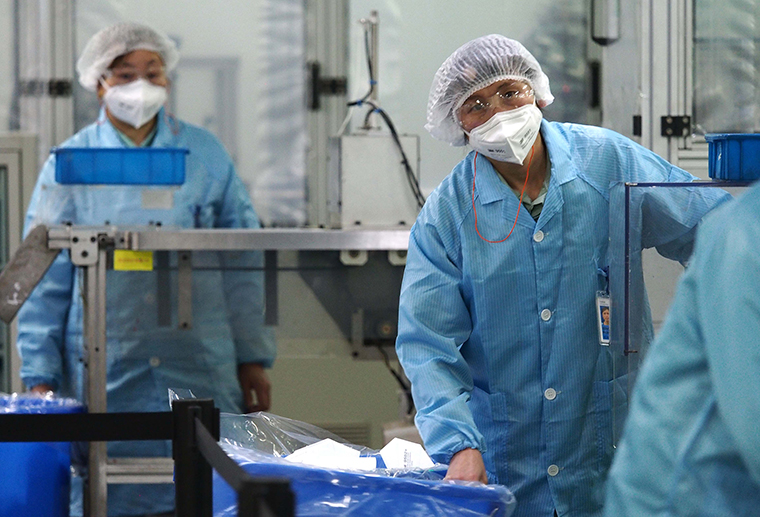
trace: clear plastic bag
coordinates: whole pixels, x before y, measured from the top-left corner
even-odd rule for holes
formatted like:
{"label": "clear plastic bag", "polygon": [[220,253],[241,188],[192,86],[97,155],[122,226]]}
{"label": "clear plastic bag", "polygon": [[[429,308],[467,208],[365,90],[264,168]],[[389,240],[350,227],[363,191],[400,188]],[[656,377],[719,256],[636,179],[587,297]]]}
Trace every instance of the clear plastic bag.
{"label": "clear plastic bag", "polygon": [[[509,517],[515,509],[516,503],[514,496],[506,487],[499,485],[486,485],[476,482],[444,481],[448,466],[436,463],[432,468],[385,469],[379,451],[347,442],[333,433],[307,423],[263,412],[242,415],[222,413],[220,424],[220,444],[227,454],[252,477],[287,478],[295,496],[297,516],[369,516],[384,515],[466,517]],[[361,456],[378,458],[379,468],[368,471],[337,468],[322,468],[287,461],[287,456],[302,448],[326,439],[330,439],[358,451]],[[213,484],[214,503],[214,517],[233,517],[237,515],[237,495],[223,479],[215,473]],[[190,390],[170,389],[170,399],[195,398]]]}
{"label": "clear plastic bag", "polygon": [[[222,414],[220,424],[220,443],[230,455],[234,454],[242,460],[256,462],[264,461],[294,465],[283,458],[304,447],[326,439],[330,439],[358,451],[363,457],[375,457],[378,461],[378,468],[371,471],[373,475],[442,481],[446,473],[447,465],[437,464],[429,469],[412,468],[408,469],[386,469],[378,451],[365,447],[349,443],[333,433],[307,423],[263,412],[258,412],[245,415]],[[341,470],[352,471],[349,467]]]}

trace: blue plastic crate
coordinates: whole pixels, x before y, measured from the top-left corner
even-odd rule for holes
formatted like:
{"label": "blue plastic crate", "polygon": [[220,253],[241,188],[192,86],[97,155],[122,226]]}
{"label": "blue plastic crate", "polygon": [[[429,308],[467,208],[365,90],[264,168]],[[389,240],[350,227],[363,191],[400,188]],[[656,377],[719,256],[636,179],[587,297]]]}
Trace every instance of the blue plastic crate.
{"label": "blue plastic crate", "polygon": [[714,179],[729,180],[754,180],[760,178],[760,134],[738,134],[709,134],[705,135],[709,148],[709,176]]}
{"label": "blue plastic crate", "polygon": [[185,159],[189,151],[183,148],[69,148],[52,148],[56,158],[55,180],[61,184],[75,184],[142,185],[182,185],[185,179]]}

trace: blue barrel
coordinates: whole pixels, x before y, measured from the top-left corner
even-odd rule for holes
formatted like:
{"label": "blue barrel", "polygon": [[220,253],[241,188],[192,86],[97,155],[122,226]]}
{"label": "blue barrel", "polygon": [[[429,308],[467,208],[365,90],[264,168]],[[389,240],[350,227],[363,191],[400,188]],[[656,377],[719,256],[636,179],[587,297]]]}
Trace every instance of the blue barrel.
{"label": "blue barrel", "polygon": [[[0,516],[29,517],[67,517],[69,513],[70,467],[70,442],[57,442],[35,443],[17,442],[15,443],[0,443]],[[34,414],[79,413],[84,411],[83,405],[74,399],[56,398],[45,398],[36,396],[0,395],[0,413]]]}

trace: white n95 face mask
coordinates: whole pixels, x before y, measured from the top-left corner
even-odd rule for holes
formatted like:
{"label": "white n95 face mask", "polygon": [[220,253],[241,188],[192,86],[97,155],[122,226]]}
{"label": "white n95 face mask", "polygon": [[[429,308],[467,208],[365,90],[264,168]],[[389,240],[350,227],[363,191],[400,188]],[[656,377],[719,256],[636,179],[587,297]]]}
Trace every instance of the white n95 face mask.
{"label": "white n95 face mask", "polygon": [[140,78],[132,82],[121,85],[109,86],[104,82],[102,83],[106,91],[104,95],[104,101],[110,113],[118,119],[136,128],[140,128],[154,117],[166,101],[167,97],[167,92],[165,87],[155,85],[143,78]]}
{"label": "white n95 face mask", "polygon": [[489,120],[467,133],[471,147],[482,154],[498,161],[507,162],[522,165],[534,143],[539,133],[542,117],[542,113],[535,104],[528,104],[512,110],[499,112],[492,116]]}

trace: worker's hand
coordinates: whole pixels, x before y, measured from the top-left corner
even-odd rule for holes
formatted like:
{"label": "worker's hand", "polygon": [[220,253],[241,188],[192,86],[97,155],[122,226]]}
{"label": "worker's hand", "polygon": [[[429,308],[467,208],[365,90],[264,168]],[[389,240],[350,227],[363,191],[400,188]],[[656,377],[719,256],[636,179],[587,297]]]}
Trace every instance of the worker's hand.
{"label": "worker's hand", "polygon": [[37,385],[32,387],[29,391],[33,393],[40,394],[45,394],[45,393],[54,391],[52,386],[47,384],[39,384]]}
{"label": "worker's hand", "polygon": [[467,448],[460,451],[452,456],[445,479],[471,481],[478,481],[484,484],[488,484],[488,480],[484,463],[480,451],[471,448]]}
{"label": "worker's hand", "polygon": [[[238,376],[244,398],[244,406],[247,413],[259,411],[266,411],[270,408],[271,394],[271,385],[267,374],[262,365],[257,363],[243,363],[238,365]],[[252,392],[255,392],[256,400],[254,401]]]}

